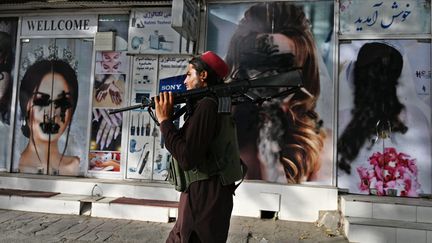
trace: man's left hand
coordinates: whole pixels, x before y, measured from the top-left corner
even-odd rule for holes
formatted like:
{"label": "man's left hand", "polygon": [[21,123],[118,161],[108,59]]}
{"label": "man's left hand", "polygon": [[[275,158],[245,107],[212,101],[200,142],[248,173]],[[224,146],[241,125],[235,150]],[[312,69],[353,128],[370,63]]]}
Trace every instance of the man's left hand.
{"label": "man's left hand", "polygon": [[157,119],[159,123],[161,123],[166,120],[171,118],[173,113],[173,96],[172,92],[162,92],[159,94],[160,95],[155,97],[155,110]]}

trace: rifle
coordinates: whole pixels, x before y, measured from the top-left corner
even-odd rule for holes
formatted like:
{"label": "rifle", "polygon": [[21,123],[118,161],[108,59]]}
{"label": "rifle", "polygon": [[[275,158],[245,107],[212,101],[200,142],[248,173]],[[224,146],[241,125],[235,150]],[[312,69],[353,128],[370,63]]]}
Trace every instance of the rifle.
{"label": "rifle", "polygon": [[[190,99],[196,99],[208,96],[214,96],[218,98],[218,113],[229,113],[231,110],[231,106],[237,104],[245,102],[261,103],[277,97],[287,96],[300,90],[311,96],[312,96],[303,86],[302,74],[300,69],[295,69],[275,75],[261,78],[226,83],[189,90],[181,93],[173,93],[173,105],[185,103]],[[152,110],[155,106],[154,97],[143,99],[141,104],[134,105],[127,107],[111,110],[108,114],[112,114],[140,108],[143,109],[147,107],[150,115],[157,125],[159,124]],[[250,91],[255,88],[283,88],[283,91],[271,96],[266,97],[262,97]],[[179,118],[187,109],[181,109],[173,115],[173,120]]]}

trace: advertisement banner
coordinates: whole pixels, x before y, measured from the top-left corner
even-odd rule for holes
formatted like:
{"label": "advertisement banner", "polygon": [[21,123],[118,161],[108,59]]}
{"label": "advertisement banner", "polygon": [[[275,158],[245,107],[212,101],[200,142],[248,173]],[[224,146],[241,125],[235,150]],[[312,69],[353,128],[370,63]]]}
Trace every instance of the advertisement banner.
{"label": "advertisement banner", "polygon": [[[295,67],[302,67],[304,86],[308,93],[298,93],[285,97],[276,98],[259,105],[247,103],[236,106],[233,113],[236,121],[241,157],[248,167],[247,179],[253,179],[279,183],[303,183],[329,185],[333,184],[333,172],[334,165],[332,161],[333,146],[332,139],[334,106],[332,72],[333,20],[333,1],[301,2],[234,3],[216,3],[208,5],[208,20],[207,49],[215,52],[226,60],[230,67],[229,82],[275,75]],[[281,90],[275,89],[261,89],[252,91],[260,97],[272,96]]]}
{"label": "advertisement banner", "polygon": [[148,8],[146,9],[136,9],[132,10],[131,15],[129,37],[129,52],[136,53],[154,54],[159,53],[180,53],[180,34],[175,31],[171,26],[171,8]]}
{"label": "advertisement banner", "polygon": [[[128,144],[129,149],[127,155],[127,178],[144,179],[152,180],[154,152],[155,131],[158,132],[158,128],[150,117],[147,107],[143,109],[135,109],[130,112],[130,122],[128,128]],[[131,86],[132,93],[130,103],[134,105],[140,104],[156,94],[156,90],[158,73],[158,55],[136,55],[133,59],[132,83]]]}
{"label": "advertisement banner", "polygon": [[[185,91],[186,87],[183,83],[185,79],[187,70],[188,63],[191,57],[186,55],[173,55],[167,56],[161,55],[159,61],[159,78],[158,93],[163,92],[171,92],[176,93]],[[164,180],[167,178],[168,168],[172,157],[168,150],[166,149],[162,135],[158,129],[154,129],[155,145],[155,157],[153,173],[153,180]],[[181,124],[182,117],[173,122],[176,127],[179,128]],[[174,107],[175,111],[181,108],[179,104]]]}
{"label": "advertisement banner", "polygon": [[191,57],[189,56],[161,56],[159,66],[159,86],[158,92],[168,92],[170,91],[174,93],[178,92],[182,92],[186,90],[184,83],[183,83],[186,77],[188,63]]}
{"label": "advertisement banner", "polygon": [[[166,150],[164,142],[158,126],[155,123],[148,112],[148,108],[132,110],[130,114],[129,134],[128,139],[129,148],[127,158],[127,178],[161,180],[165,180],[167,176],[167,171],[171,157],[170,153]],[[132,90],[131,105],[141,104],[144,99],[148,99],[163,91],[180,92],[185,90],[183,83],[190,55],[138,55],[134,57]],[[179,120],[175,120],[174,124],[179,128]]]}
{"label": "advertisement banner", "polygon": [[370,40],[366,41],[352,41],[340,44],[339,102],[338,137],[338,187],[348,189],[350,193],[415,197],[431,193],[431,105],[430,86],[431,76],[430,43],[420,42],[416,40]]}
{"label": "advertisement banner", "polygon": [[90,155],[89,171],[104,171],[119,172],[120,168],[121,134],[123,122],[123,113],[109,114],[109,110],[117,108],[124,107],[126,103],[125,91],[128,70],[128,60],[126,56],[126,52],[116,51],[96,51],[95,80],[93,90],[93,102],[91,132]]}
{"label": "advertisement banner", "polygon": [[48,38],[44,39],[32,39],[22,43],[19,70],[18,97],[15,132],[15,142],[13,170],[18,172],[57,175],[79,176],[85,174],[85,164],[87,164],[88,144],[87,130],[89,121],[88,109],[81,109],[89,106],[91,87],[90,78],[92,62],[87,55],[93,51],[92,43],[81,39],[61,39]]}

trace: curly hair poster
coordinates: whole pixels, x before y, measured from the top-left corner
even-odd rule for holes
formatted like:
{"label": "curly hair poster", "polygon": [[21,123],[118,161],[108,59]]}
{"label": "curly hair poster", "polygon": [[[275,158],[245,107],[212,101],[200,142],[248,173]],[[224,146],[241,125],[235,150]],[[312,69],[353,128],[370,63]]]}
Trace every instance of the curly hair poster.
{"label": "curly hair poster", "polygon": [[[243,3],[227,4],[219,3],[209,4],[207,43],[207,49],[215,52],[226,60],[231,70],[228,82],[264,77],[281,73],[296,67],[302,68],[305,92],[298,93],[273,99],[262,104],[244,103],[235,107],[233,114],[237,123],[237,127],[241,158],[248,167],[247,179],[252,179],[280,183],[305,183],[325,185],[333,185],[333,166],[332,160],[333,152],[332,136],[333,126],[333,98],[332,63],[331,56],[332,50],[333,2],[269,2],[265,3]],[[281,90],[276,89],[261,89],[252,91],[259,97],[271,97]]]}

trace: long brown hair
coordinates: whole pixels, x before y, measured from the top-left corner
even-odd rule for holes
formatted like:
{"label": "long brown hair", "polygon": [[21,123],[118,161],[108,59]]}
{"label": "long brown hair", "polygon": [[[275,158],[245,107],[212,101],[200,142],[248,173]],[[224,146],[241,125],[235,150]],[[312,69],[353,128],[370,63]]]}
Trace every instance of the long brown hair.
{"label": "long brown hair", "polygon": [[360,49],[354,67],[354,107],[351,112],[352,118],[338,140],[338,166],[347,173],[351,173],[351,162],[356,159],[362,147],[366,144],[370,146],[369,142],[373,136],[377,134],[378,124],[388,122],[391,128],[392,132],[406,133],[408,128],[399,117],[400,114],[405,108],[397,96],[397,90],[398,82],[403,66],[403,58],[400,52],[393,47],[385,43],[375,42],[363,44]]}
{"label": "long brown hair", "polygon": [[[252,116],[245,124],[238,124],[240,146],[244,145],[246,138],[250,140],[252,134],[261,151],[259,151],[261,159],[266,158],[274,158],[283,165],[286,178],[289,183],[298,183],[304,180],[310,180],[320,167],[320,153],[323,147],[324,133],[320,127],[321,123],[315,110],[316,102],[320,92],[320,86],[317,53],[309,22],[301,8],[286,2],[272,2],[253,5],[245,13],[230,42],[226,60],[231,69],[231,77],[233,81],[240,79],[248,78],[247,69],[252,68],[250,64],[252,59],[254,68],[263,71],[274,69],[284,70],[294,67],[301,67],[303,75],[304,86],[313,97],[299,91],[292,97],[273,101],[251,110],[250,105],[243,106],[249,108],[248,114]],[[257,36],[264,34],[283,34],[294,42],[296,53],[291,62],[287,57],[276,61],[273,59],[277,56],[277,49],[267,48],[263,51],[257,48]],[[279,149],[277,153],[269,152],[270,148],[261,145],[269,139],[277,143]],[[235,109],[243,116],[242,105]],[[250,124],[258,120],[258,125]]]}

